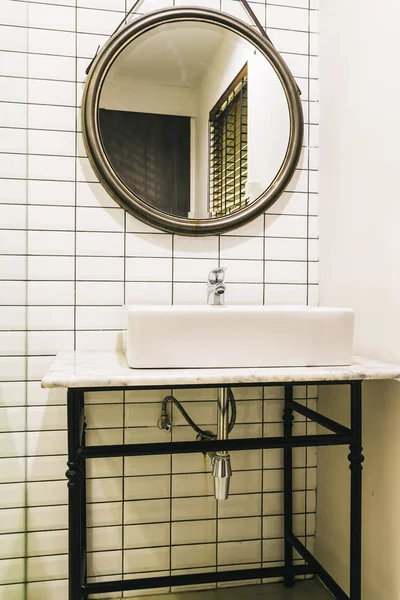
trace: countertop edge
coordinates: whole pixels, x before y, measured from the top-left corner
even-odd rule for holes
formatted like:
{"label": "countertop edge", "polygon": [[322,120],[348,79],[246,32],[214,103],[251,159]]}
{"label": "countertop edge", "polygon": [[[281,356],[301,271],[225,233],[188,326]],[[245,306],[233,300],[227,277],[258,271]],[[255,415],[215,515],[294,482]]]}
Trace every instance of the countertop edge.
{"label": "countertop edge", "polygon": [[65,352],[57,355],[41,383],[41,388],[101,388],[124,387],[168,387],[228,384],[237,385],[306,382],[314,383],[328,381],[381,380],[395,380],[400,382],[400,366],[360,357],[354,357],[355,362],[349,366],[317,367],[270,367],[227,369],[140,369],[136,370],[127,367],[124,355],[120,352]]}

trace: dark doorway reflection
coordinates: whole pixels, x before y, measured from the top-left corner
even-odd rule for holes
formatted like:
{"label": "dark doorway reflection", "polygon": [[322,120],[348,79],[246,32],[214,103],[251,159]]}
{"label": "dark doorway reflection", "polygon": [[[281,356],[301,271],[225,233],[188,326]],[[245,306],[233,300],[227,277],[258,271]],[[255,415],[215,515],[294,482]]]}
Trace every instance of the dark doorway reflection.
{"label": "dark doorway reflection", "polygon": [[147,203],[160,210],[177,216],[188,217],[190,210],[190,117],[101,109],[99,109],[99,123],[103,146],[112,167],[126,186],[137,196]]}

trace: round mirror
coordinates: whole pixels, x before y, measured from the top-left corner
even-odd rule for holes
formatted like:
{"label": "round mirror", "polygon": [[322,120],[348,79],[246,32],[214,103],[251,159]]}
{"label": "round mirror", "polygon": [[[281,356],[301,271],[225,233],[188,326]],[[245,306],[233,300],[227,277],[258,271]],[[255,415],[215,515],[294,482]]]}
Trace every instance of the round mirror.
{"label": "round mirror", "polygon": [[302,146],[303,120],[298,88],[288,68],[271,43],[250,27],[227,15],[209,10],[176,8],[149,14],[128,25],[112,37],[102,49],[91,68],[85,87],[82,106],[84,140],[90,161],[102,184],[120,205],[141,220],[167,231],[191,235],[220,233],[239,226],[255,217],[271,205],[285,189],[296,168]]}

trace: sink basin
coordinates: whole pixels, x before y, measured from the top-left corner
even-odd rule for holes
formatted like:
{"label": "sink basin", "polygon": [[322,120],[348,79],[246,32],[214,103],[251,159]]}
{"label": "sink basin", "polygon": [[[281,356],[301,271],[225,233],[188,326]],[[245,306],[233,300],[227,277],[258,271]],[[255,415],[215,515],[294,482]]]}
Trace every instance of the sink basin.
{"label": "sink basin", "polygon": [[354,312],[350,309],[320,307],[284,306],[205,306],[127,306],[126,354],[128,365],[133,368],[208,368],[294,366],[321,366],[348,365],[352,363]]}

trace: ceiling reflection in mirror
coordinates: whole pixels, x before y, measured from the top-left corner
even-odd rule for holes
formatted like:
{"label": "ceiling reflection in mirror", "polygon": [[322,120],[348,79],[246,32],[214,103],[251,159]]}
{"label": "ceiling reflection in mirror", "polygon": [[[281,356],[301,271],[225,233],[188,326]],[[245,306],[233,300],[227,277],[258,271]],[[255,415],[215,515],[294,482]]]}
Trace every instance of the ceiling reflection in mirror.
{"label": "ceiling reflection in mirror", "polygon": [[285,92],[277,73],[262,53],[238,34],[213,23],[179,21],[160,25],[144,33],[126,45],[113,62],[104,79],[99,99],[98,118],[101,142],[109,163],[122,184],[144,202],[164,213],[190,219],[208,219],[226,216],[247,207],[269,188],[279,172],[287,152],[290,136],[290,116]]}

